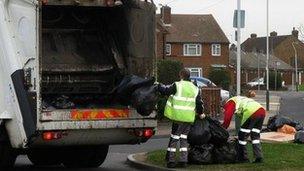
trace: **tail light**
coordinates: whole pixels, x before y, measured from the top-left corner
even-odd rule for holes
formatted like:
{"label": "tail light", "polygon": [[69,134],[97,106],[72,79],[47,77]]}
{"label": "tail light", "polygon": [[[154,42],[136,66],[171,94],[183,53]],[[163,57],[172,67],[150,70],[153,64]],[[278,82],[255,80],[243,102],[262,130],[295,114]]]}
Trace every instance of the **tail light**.
{"label": "tail light", "polygon": [[140,129],[130,130],[130,132],[131,132],[138,137],[151,138],[154,134],[154,130],[150,128],[145,128],[147,129]]}
{"label": "tail light", "polygon": [[48,132],[43,132],[42,136],[43,140],[48,141],[63,138],[61,137],[65,134],[63,132],[59,131],[46,131]]}
{"label": "tail light", "polygon": [[145,129],[143,133],[143,137],[147,138],[151,138],[154,134],[154,131],[151,129]]}

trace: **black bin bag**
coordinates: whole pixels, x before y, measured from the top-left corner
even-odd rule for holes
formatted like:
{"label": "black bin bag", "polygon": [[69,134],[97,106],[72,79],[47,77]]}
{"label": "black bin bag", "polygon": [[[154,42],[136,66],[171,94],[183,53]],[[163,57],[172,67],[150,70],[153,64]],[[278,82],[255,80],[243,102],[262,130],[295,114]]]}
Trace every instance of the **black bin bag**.
{"label": "black bin bag", "polygon": [[231,141],[229,141],[225,143],[221,146],[219,147],[215,147],[213,151],[213,159],[214,163],[222,164],[226,164],[235,163],[237,162],[237,144],[235,140]]}
{"label": "black bin bag", "polygon": [[156,103],[157,105],[158,96],[157,89],[157,85],[153,85],[151,86],[147,86],[136,89],[132,94],[131,101],[131,106],[133,106],[137,111],[137,112],[143,116],[147,116],[151,114],[155,109]]}
{"label": "black bin bag", "polygon": [[197,146],[190,146],[190,148],[188,156],[188,162],[191,164],[212,164],[213,162],[212,152],[214,147],[212,144],[203,144],[205,145]]}
{"label": "black bin bag", "polygon": [[295,137],[294,142],[297,143],[304,144],[304,131],[300,130],[302,131],[298,131],[295,135]]}
{"label": "black bin bag", "polygon": [[123,105],[131,105],[131,97],[135,90],[136,90],[143,87],[149,86],[153,86],[155,80],[154,78],[146,79],[133,75],[126,75],[122,80],[119,85],[115,88],[114,92],[116,101],[120,102]]}
{"label": "black bin bag", "polygon": [[296,128],[297,131],[302,130],[304,129],[302,124],[299,122],[292,120],[292,119],[285,116],[276,115],[274,116],[269,118],[267,125],[267,128],[271,130],[272,131],[277,131],[277,129],[278,129],[284,126],[284,125],[288,125]]}
{"label": "black bin bag", "polygon": [[196,119],[193,125],[192,126],[190,131],[188,135],[188,140],[189,144],[193,146],[194,145],[202,145],[208,143],[211,137],[209,126],[209,122],[205,119],[201,120],[202,119]]}
{"label": "black bin bag", "polygon": [[228,138],[229,138],[229,134],[227,130],[221,126],[220,122],[212,118],[208,117],[206,117],[206,119],[209,123],[209,127],[211,135],[210,143],[216,145],[220,145],[227,142]]}

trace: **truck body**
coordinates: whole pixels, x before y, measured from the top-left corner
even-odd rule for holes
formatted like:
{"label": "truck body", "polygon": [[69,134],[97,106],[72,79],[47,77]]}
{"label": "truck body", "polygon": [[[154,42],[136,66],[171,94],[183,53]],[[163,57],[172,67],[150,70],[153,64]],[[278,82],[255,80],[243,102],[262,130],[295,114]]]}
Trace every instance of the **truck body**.
{"label": "truck body", "polygon": [[[136,0],[125,0],[121,6],[109,6],[105,0],[0,0],[0,118],[3,143],[0,151],[9,148],[13,155],[18,155],[17,151],[26,153],[34,164],[44,164],[49,158],[37,157],[38,153],[60,149],[70,158],[75,154],[70,151],[73,146],[73,152],[82,149],[87,153],[98,148],[103,154],[107,152],[108,145],[115,144],[134,144],[144,142],[150,137],[157,124],[154,113],[144,117],[139,114],[132,107],[119,104],[113,97],[115,88],[119,83],[124,75],[132,74],[147,77],[152,76],[153,64],[155,56],[155,5],[151,2]],[[75,166],[76,161],[72,162],[64,159],[60,159],[66,166]],[[99,163],[76,165],[81,167],[86,166],[96,167],[104,161],[99,161]],[[0,166],[6,157],[0,155]],[[106,154],[104,155],[98,158],[105,158]]]}

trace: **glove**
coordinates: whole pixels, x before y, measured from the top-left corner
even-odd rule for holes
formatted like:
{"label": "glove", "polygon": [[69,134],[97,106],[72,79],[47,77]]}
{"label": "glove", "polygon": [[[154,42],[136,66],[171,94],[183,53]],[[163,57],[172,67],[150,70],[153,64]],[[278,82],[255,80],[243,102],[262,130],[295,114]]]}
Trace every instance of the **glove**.
{"label": "glove", "polygon": [[199,118],[203,120],[206,116],[204,113],[202,114],[201,115],[200,113]]}

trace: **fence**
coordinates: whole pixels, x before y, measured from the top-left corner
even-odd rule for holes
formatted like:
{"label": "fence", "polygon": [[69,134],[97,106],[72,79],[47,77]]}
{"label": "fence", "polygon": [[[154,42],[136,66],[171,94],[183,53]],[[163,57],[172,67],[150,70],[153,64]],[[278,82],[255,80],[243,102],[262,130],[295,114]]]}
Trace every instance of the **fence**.
{"label": "fence", "polygon": [[220,111],[221,105],[221,90],[220,88],[216,88],[204,87],[200,90],[202,90],[202,97],[204,104],[205,110],[205,114],[206,114],[213,117],[218,117],[221,113],[221,109]]}

